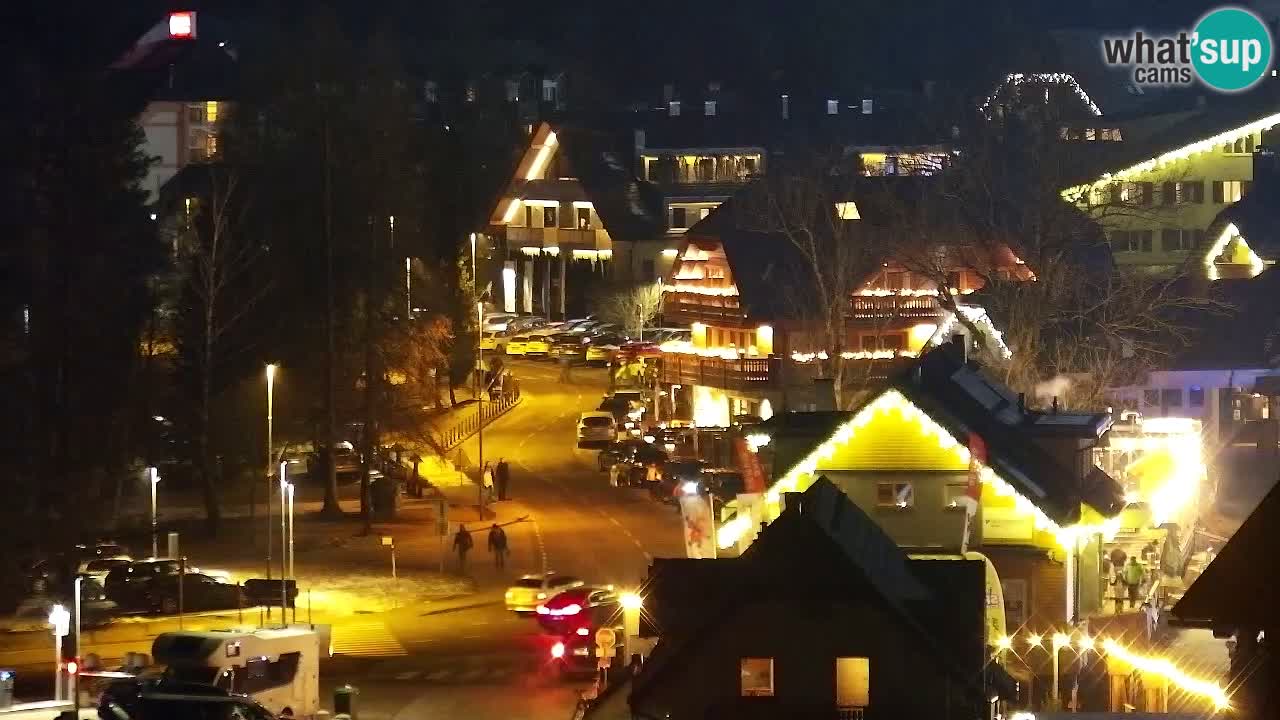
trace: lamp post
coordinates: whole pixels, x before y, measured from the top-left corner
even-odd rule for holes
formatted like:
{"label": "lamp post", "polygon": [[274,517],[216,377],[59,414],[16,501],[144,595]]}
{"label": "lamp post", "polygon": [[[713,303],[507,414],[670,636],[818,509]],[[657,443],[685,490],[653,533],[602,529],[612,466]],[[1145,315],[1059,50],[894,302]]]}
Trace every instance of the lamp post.
{"label": "lamp post", "polygon": [[[294,496],[295,486],[292,482],[287,485],[288,497],[288,508],[289,512],[288,533],[288,571],[289,575],[295,582],[296,589],[296,578],[294,562]],[[296,622],[297,597],[295,593],[295,598],[292,615],[295,622]]]}
{"label": "lamp post", "polygon": [[280,534],[281,546],[281,596],[282,602],[281,606],[282,624],[286,621],[287,604],[288,558],[288,526],[287,489],[289,485],[286,474],[286,462],[280,462],[279,468],[280,502],[281,502],[280,515],[281,530]]}
{"label": "lamp post", "polygon": [[63,638],[69,633],[70,613],[62,604],[56,604],[51,609],[48,621],[52,628],[55,644],[55,700],[60,701],[64,700],[62,647]]}
{"label": "lamp post", "polygon": [[[266,364],[267,400],[267,412],[266,417],[267,425],[266,464],[266,495],[265,499],[267,527],[266,560],[266,579],[272,579],[272,548],[273,538],[271,518],[271,495],[273,467],[273,400],[274,378],[277,367],[275,364]],[[330,448],[331,463],[333,448]]]}
{"label": "lamp post", "polygon": [[1059,632],[1052,635],[1051,642],[1051,652],[1052,660],[1051,664],[1052,680],[1052,703],[1051,708],[1055,710],[1059,707],[1060,702],[1059,655],[1060,650],[1070,644],[1070,637],[1063,633]]}
{"label": "lamp post", "polygon": [[148,477],[150,488],[150,516],[151,538],[151,557],[158,557],[157,510],[157,488],[160,478],[156,467],[153,466],[148,468]]}

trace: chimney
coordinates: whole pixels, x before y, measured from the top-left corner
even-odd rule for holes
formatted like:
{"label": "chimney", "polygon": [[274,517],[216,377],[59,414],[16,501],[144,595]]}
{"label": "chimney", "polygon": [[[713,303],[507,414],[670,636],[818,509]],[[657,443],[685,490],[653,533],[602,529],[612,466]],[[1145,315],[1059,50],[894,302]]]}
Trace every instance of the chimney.
{"label": "chimney", "polygon": [[834,387],[834,380],[830,378],[818,378],[814,380],[814,388],[816,400],[816,410],[828,412],[836,410]]}
{"label": "chimney", "polygon": [[796,512],[803,513],[803,494],[798,492],[787,492],[782,494],[782,508],[784,512],[794,509]]}
{"label": "chimney", "polygon": [[1059,401],[1058,396],[1054,395],[1052,400],[1051,413],[1056,415],[1059,411]]}

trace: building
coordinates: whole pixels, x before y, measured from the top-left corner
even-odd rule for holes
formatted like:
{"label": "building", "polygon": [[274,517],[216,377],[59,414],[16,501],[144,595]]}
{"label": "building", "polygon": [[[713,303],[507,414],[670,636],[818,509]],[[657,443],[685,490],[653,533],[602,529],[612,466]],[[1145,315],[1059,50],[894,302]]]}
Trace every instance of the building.
{"label": "building", "polygon": [[1280,666],[1272,650],[1280,632],[1280,625],[1275,610],[1280,601],[1272,570],[1280,571],[1280,557],[1274,551],[1276,528],[1280,520],[1280,487],[1273,488],[1172,610],[1171,624],[1184,627],[1210,629],[1217,638],[1234,638],[1236,645],[1232,657],[1230,676],[1222,680],[1233,690],[1230,700],[1235,716],[1249,720],[1280,716]]}
{"label": "building", "polygon": [[632,682],[628,699],[632,718],[806,718],[987,717],[1013,684],[990,659],[991,641],[986,635],[984,565],[973,561],[909,560],[871,519],[833,485],[820,478],[804,491],[786,496],[785,508],[741,557],[718,560],[655,560],[646,589],[646,611],[651,628],[661,629],[660,641]]}
{"label": "building", "polygon": [[[1065,190],[1063,195],[1094,217],[1105,227],[1117,264],[1146,268],[1152,272],[1173,273],[1212,250],[1213,259],[1204,270],[1211,280],[1219,275],[1214,270],[1221,252],[1234,250],[1222,243],[1225,227],[1215,225],[1224,209],[1250,194],[1255,180],[1255,153],[1275,142],[1271,133],[1280,119],[1279,107],[1270,88],[1242,96],[1221,96],[1208,103],[1202,98],[1193,107],[1123,116],[1100,116],[1083,124],[1062,126],[1062,141],[1080,147],[1081,183]],[[1249,262],[1246,252],[1243,272],[1258,274],[1262,266]],[[1227,264],[1238,264],[1230,254]]]}
{"label": "building", "polygon": [[[767,417],[778,410],[819,409],[831,403],[819,380],[834,378],[821,309],[833,300],[822,296],[814,268],[792,238],[756,222],[750,188],[685,233],[664,289],[664,321],[692,327],[692,341],[664,343],[659,381],[670,394],[674,416],[701,426],[727,426],[736,415]],[[1019,280],[1035,277],[1007,246],[995,245],[989,250],[967,249],[944,254],[939,275],[938,255],[912,241],[911,229],[899,223],[899,216],[912,210],[921,181],[915,178],[861,178],[832,205],[829,222],[815,221],[812,228],[850,251],[824,258],[823,279],[848,291],[844,333],[840,340],[844,398],[881,382],[894,370],[955,328],[938,299],[940,291],[958,298],[981,288],[983,272]],[[919,270],[924,263],[936,270],[931,274]],[[928,254],[928,263],[911,262]]]}
{"label": "building", "polygon": [[142,89],[149,101],[138,120],[144,135],[141,151],[154,161],[143,184],[153,202],[158,198],[161,188],[186,165],[214,160],[219,156],[220,125],[228,115],[235,95],[238,73],[234,46],[225,27],[214,16],[201,12],[171,12],[132,46],[110,69]]}

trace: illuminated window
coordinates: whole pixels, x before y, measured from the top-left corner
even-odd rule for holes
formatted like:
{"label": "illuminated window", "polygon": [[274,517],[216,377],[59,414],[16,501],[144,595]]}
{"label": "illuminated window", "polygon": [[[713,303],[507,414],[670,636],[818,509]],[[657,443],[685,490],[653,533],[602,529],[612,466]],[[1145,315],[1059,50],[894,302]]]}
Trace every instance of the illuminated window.
{"label": "illuminated window", "polygon": [[914,507],[914,490],[913,483],[909,481],[885,481],[877,483],[877,508],[893,508],[904,509]]}
{"label": "illuminated window", "polygon": [[741,697],[772,697],[774,693],[773,670],[773,658],[740,658],[740,669]]}
{"label": "illuminated window", "polygon": [[576,210],[577,229],[592,229],[591,213],[591,209],[586,207],[578,207]]}
{"label": "illuminated window", "polygon": [[214,123],[218,121],[219,115],[219,104],[215,101],[209,101],[205,103],[205,118],[208,123]]}
{"label": "illuminated window", "polygon": [[948,483],[945,488],[944,507],[951,509],[963,508],[962,499],[968,495],[968,487],[966,483]]}
{"label": "illuminated window", "polygon": [[558,207],[554,206],[545,206],[543,209],[543,227],[549,228],[553,228],[557,227],[557,217]]}
{"label": "illuminated window", "polygon": [[827,110],[827,115],[834,115],[838,114],[839,110],[839,104],[838,100],[833,99],[829,99],[826,104]]}
{"label": "illuminated window", "polygon": [[1246,181],[1214,181],[1214,202],[1219,203],[1233,203],[1238,201],[1245,195]]}
{"label": "illuminated window", "polygon": [[704,207],[699,209],[699,219],[704,219],[711,213],[711,208]]}
{"label": "illuminated window", "polygon": [[1093,128],[1087,128],[1084,132],[1084,137],[1086,141],[1094,141],[1096,138],[1096,130]]}
{"label": "illuminated window", "polygon": [[676,100],[673,100],[668,103],[669,116],[675,117],[680,115],[680,101]]}
{"label": "illuminated window", "polygon": [[713,100],[704,101],[704,116],[715,116],[717,108],[717,101]]}
{"label": "illuminated window", "polygon": [[837,216],[842,220],[860,220],[860,214],[856,203],[852,201],[840,202],[835,203],[835,208]]}
{"label": "illuminated window", "polygon": [[838,708],[866,708],[869,704],[869,659],[864,657],[841,657],[836,659],[836,704]]}

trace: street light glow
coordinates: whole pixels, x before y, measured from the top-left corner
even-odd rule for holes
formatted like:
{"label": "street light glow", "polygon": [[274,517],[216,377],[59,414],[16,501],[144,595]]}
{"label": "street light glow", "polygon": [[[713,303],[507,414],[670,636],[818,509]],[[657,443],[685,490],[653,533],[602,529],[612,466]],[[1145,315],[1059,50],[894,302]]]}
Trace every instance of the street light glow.
{"label": "street light glow", "polygon": [[1062,632],[1057,632],[1052,635],[1052,644],[1054,649],[1057,650],[1070,644],[1070,637]]}
{"label": "street light glow", "polygon": [[1094,639],[1087,635],[1082,635],[1077,641],[1078,648],[1082,651],[1087,651],[1095,649],[1096,644]]}
{"label": "street light glow", "polygon": [[699,483],[695,481],[687,481],[681,485],[683,494],[688,495],[696,495],[699,491]]}
{"label": "street light glow", "polygon": [[996,646],[1000,651],[1009,650],[1012,646],[1012,638],[1006,635],[1002,635],[996,639]]}
{"label": "street light glow", "polygon": [[1131,652],[1112,639],[1108,638],[1102,642],[1105,651],[1145,673],[1150,673],[1161,676],[1184,691],[1210,700],[1219,711],[1229,707],[1229,698],[1224,689],[1214,682],[1192,677],[1176,667],[1168,659],[1139,655]]}
{"label": "street light glow", "polygon": [[1042,646],[1043,641],[1043,637],[1038,634],[1031,634],[1027,639],[1028,645],[1034,647],[1038,647]]}
{"label": "street light glow", "polygon": [[623,592],[620,597],[620,603],[623,609],[628,610],[632,610],[641,609],[643,605],[643,599],[638,593],[632,592]]}

